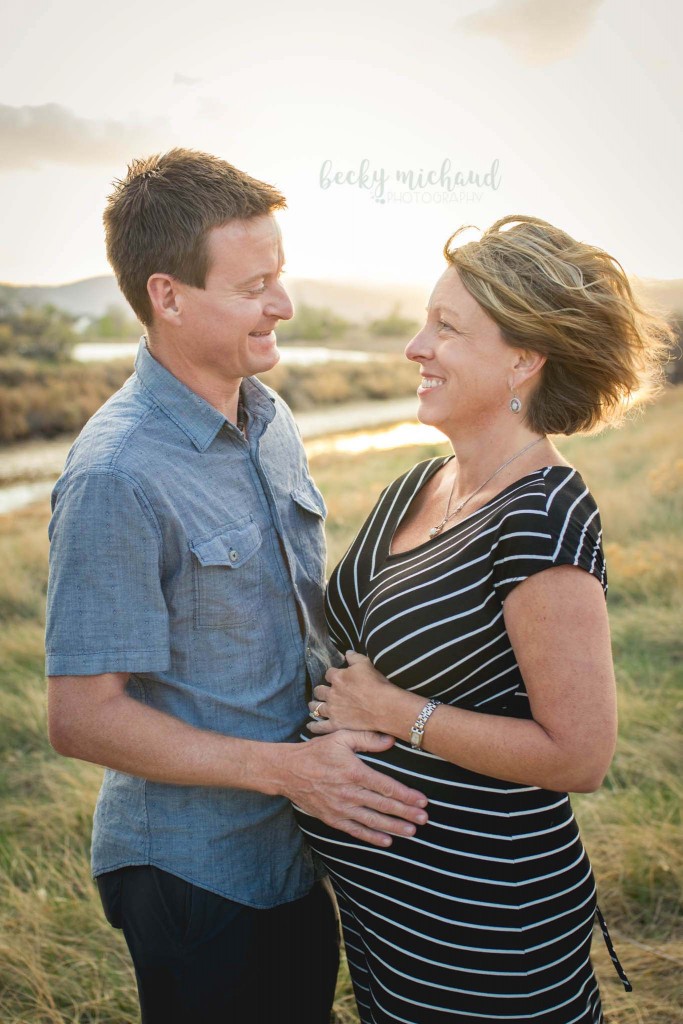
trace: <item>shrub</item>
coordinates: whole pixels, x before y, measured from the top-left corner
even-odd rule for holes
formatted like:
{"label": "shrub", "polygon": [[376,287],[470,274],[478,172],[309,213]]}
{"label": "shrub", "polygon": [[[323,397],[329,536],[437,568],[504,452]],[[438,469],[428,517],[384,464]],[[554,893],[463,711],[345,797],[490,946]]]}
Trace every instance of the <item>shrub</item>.
{"label": "shrub", "polygon": [[418,322],[409,318],[403,317],[400,312],[400,307],[398,303],[386,317],[374,320],[369,325],[369,330],[373,335],[383,337],[405,337],[406,341],[415,334],[419,327]]}
{"label": "shrub", "polygon": [[319,341],[342,336],[353,325],[327,308],[309,306],[303,303],[297,307],[294,317],[289,321],[282,321],[277,328],[278,338],[282,341],[302,340]]}

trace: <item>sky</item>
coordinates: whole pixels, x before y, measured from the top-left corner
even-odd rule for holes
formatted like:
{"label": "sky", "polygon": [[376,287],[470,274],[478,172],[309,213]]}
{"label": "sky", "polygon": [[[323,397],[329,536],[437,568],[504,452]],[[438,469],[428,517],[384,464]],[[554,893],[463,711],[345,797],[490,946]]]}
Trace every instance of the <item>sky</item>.
{"label": "sky", "polygon": [[58,284],[108,272],[100,217],[113,180],[124,175],[129,159],[181,145],[212,152],[284,191],[289,207],[281,215],[289,274],[331,280],[431,285],[442,271],[442,244],[461,224],[483,229],[506,214],[534,214],[613,254],[630,274],[645,278],[683,278],[680,238],[683,136],[680,130],[682,8],[668,0],[390,0],[352,0],[329,6],[317,0],[263,0],[253,5],[207,0],[174,6],[161,0],[124,0],[104,7],[85,0],[26,0],[5,10],[0,48],[0,282]]}

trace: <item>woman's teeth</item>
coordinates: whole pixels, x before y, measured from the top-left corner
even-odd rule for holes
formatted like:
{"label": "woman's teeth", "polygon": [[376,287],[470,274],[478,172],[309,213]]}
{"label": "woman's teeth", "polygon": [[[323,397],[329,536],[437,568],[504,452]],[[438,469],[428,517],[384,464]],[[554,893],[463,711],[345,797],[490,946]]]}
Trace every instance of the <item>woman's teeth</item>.
{"label": "woman's teeth", "polygon": [[423,389],[432,389],[443,385],[445,382],[444,380],[433,378],[422,378],[420,386]]}

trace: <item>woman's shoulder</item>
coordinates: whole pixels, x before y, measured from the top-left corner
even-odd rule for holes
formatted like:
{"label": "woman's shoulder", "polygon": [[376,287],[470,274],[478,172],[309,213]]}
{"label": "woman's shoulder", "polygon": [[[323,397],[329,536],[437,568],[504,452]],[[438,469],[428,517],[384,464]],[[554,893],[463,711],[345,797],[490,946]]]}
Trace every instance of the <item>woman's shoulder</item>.
{"label": "woman's shoulder", "polygon": [[501,527],[531,530],[553,542],[554,547],[563,544],[588,533],[597,541],[601,540],[602,530],[598,505],[581,475],[574,467],[567,465],[554,465],[542,468],[517,481],[504,492],[500,506]]}
{"label": "woman's shoulder", "polygon": [[[505,568],[506,575],[496,582],[504,596],[512,585],[545,567],[566,564],[582,567],[600,578],[606,590],[606,578],[602,548],[602,528],[597,504],[580,473],[571,466],[557,465],[537,470],[511,486],[502,507],[495,547],[496,565]],[[507,575],[511,565],[515,568],[514,576]]]}
{"label": "woman's shoulder", "polygon": [[598,506],[594,497],[580,473],[572,466],[551,466],[542,471],[546,498],[545,507],[549,525],[556,531],[567,527],[570,522],[584,526],[595,521],[599,527],[600,522]]}
{"label": "woman's shoulder", "polygon": [[574,467],[567,465],[551,465],[534,471],[514,482],[501,495],[500,509],[503,514],[514,514],[525,510],[543,513],[552,524],[568,515],[575,517],[594,513],[597,509],[596,502],[581,475]]}

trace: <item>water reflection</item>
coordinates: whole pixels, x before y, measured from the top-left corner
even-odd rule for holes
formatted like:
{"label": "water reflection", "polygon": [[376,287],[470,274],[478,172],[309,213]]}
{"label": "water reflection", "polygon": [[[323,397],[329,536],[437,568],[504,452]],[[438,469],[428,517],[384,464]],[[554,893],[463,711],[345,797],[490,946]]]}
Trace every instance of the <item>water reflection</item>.
{"label": "water reflection", "polygon": [[[385,451],[399,447],[409,447],[413,444],[446,444],[445,436],[433,427],[428,427],[421,423],[406,420],[373,430],[358,430],[328,434],[322,437],[306,437],[306,433],[313,433],[322,426],[316,421],[304,419],[308,414],[301,414],[299,425],[304,435],[304,442],[309,459],[338,452],[349,455],[358,455],[365,452]],[[50,451],[46,452],[45,476],[52,472],[51,478],[4,485],[0,484],[0,515],[20,509],[39,501],[48,502],[49,496],[60,470],[68,446],[62,441],[57,441],[50,459]],[[397,400],[392,406],[392,410],[405,403],[413,406],[414,398]],[[342,410],[338,413],[352,424],[353,418],[348,410]],[[382,415],[382,403],[378,401],[376,415]],[[35,445],[34,457],[40,456],[40,445]],[[355,411],[358,416],[365,411],[358,407]],[[49,449],[49,441],[44,446]]]}
{"label": "water reflection", "polygon": [[435,428],[413,421],[399,423],[383,429],[339,434],[313,439],[306,442],[306,450],[310,459],[322,454],[337,453],[358,454],[373,450],[386,450],[417,445],[444,444],[448,443],[443,434]]}
{"label": "water reflection", "polygon": [[0,488],[0,515],[19,509],[35,502],[43,500],[49,509],[49,497],[55,482],[55,480],[47,481],[33,482],[22,484],[18,484]]}

